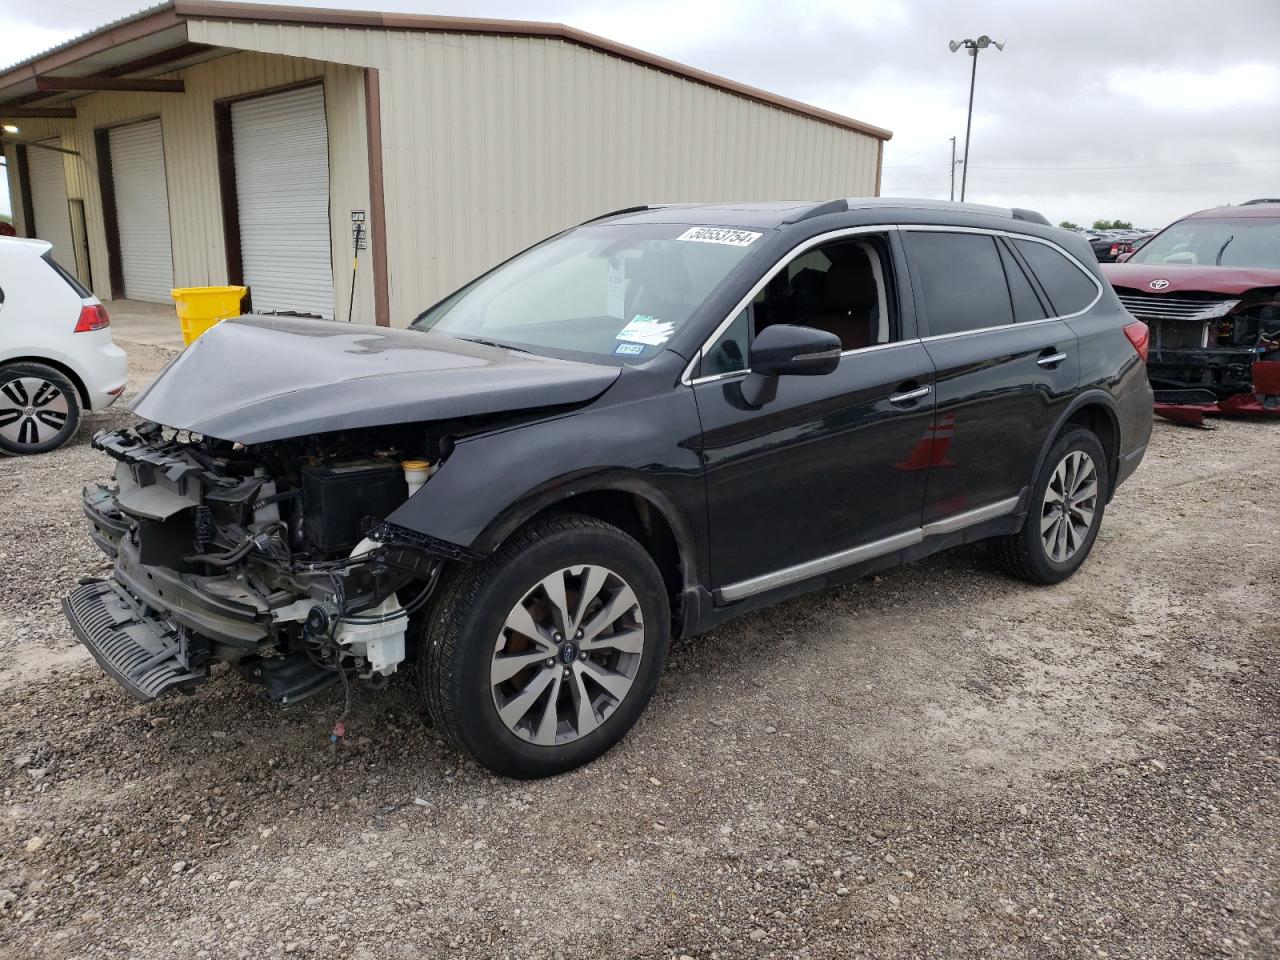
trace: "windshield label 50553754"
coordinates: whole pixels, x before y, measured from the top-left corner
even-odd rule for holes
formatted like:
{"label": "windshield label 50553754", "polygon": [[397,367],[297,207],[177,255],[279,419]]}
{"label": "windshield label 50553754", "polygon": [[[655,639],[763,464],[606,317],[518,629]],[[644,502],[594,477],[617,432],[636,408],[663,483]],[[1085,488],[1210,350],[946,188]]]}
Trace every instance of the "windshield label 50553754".
{"label": "windshield label 50553754", "polygon": [[688,230],[677,238],[678,240],[711,243],[744,247],[749,245],[759,238],[762,234],[757,232],[733,229],[710,227],[696,227]]}

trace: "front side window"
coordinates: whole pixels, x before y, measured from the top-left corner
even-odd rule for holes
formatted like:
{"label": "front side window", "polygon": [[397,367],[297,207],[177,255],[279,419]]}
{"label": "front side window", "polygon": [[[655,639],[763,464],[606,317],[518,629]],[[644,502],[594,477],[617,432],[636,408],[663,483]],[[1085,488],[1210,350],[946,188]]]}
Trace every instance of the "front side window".
{"label": "front side window", "polygon": [[807,250],[786,263],[704,353],[700,376],[710,376],[747,370],[750,338],[772,324],[805,325],[834,334],[840,339],[843,352],[891,342],[897,334],[892,320],[887,246],[882,238],[869,236],[835,241]]}
{"label": "front side window", "polygon": [[945,335],[1009,324],[1013,321],[1009,289],[995,238],[985,234],[924,231],[905,231],[903,237],[910,256],[912,268],[922,286],[931,336]]}
{"label": "front side window", "polygon": [[1071,315],[1087,309],[1098,297],[1098,287],[1092,279],[1076,265],[1052,247],[1035,241],[1016,239],[1014,243],[1033,271],[1052,304],[1056,315],[1061,316]]}
{"label": "front side window", "polygon": [[452,295],[417,318],[411,327],[469,340],[582,359],[636,362],[655,356],[763,237],[762,231],[671,224],[588,224],[534,247]]}
{"label": "front side window", "polygon": [[1231,219],[1204,219],[1196,218],[1175,223],[1143,245],[1127,262],[1158,265],[1169,264],[1209,265],[1260,268],[1280,268],[1280,219],[1249,218]]}

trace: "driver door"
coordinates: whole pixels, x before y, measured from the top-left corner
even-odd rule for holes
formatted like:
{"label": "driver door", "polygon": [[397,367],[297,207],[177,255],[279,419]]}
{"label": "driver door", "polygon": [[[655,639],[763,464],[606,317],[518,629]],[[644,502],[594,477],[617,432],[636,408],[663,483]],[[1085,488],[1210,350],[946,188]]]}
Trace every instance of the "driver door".
{"label": "driver door", "polygon": [[[892,540],[918,533],[934,436],[933,365],[915,333],[908,286],[895,264],[902,261],[895,236],[883,231],[841,231],[839,238],[809,244],[780,263],[760,284],[748,305],[706,350],[691,382],[702,426],[702,457],[707,488],[711,580],[718,602],[731,602],[838,568],[879,552],[892,552]],[[745,402],[742,389],[753,335],[773,322],[813,326],[839,335],[844,349],[836,370],[827,376],[780,376],[775,397],[755,408]]]}

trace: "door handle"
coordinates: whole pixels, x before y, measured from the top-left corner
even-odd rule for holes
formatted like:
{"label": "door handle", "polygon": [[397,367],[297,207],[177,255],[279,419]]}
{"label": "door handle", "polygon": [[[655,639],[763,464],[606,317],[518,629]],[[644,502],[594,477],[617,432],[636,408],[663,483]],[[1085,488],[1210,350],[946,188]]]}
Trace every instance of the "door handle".
{"label": "door handle", "polygon": [[932,392],[932,387],[926,384],[904,392],[893,394],[889,397],[889,402],[895,404],[903,404],[915,401],[927,396]]}
{"label": "door handle", "polygon": [[1041,356],[1037,361],[1038,365],[1045,368],[1054,367],[1066,359],[1067,355],[1063,352],[1058,351],[1048,355]]}

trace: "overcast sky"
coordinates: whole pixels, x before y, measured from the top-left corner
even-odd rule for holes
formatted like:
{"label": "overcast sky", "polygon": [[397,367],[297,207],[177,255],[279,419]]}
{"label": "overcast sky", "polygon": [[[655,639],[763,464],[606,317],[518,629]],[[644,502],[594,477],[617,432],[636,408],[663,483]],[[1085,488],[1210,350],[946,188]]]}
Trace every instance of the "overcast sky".
{"label": "overcast sky", "polygon": [[[987,34],[1008,44],[1002,53],[990,47],[979,59],[967,200],[1038,209],[1055,222],[1119,218],[1155,228],[1193,209],[1280,194],[1280,0],[790,0],[616,0],[606,3],[565,0],[350,0],[332,4],[319,0],[308,5],[558,21],[893,130],[885,155],[884,196],[948,197],[951,135],[963,146],[970,59],[948,50],[947,41]],[[136,0],[0,0],[0,60],[17,61],[146,5]]]}

